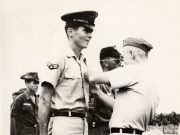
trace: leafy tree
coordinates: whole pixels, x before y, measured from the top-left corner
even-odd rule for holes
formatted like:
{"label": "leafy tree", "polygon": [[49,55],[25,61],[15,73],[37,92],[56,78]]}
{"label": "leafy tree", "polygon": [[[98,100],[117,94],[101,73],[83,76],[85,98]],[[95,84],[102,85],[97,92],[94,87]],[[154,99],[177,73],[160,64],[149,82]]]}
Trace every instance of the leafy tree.
{"label": "leafy tree", "polygon": [[169,124],[169,122],[167,118],[167,115],[162,113],[161,113],[158,115],[157,116],[158,125],[165,125]]}
{"label": "leafy tree", "polygon": [[[166,126],[170,124],[172,124],[175,128],[176,124],[178,126],[180,123],[180,114],[177,114],[176,112],[172,112],[168,114],[163,113],[157,114],[155,114],[155,116],[151,121],[149,124],[150,125],[157,125],[158,123],[158,125],[163,127],[163,134],[164,132],[165,125]],[[174,129],[173,132],[174,134]]]}
{"label": "leafy tree", "polygon": [[157,120],[158,124],[157,122],[158,125],[163,127],[163,132],[164,134],[164,130],[165,126],[169,124],[169,122],[167,118],[167,115],[162,113],[161,112],[158,116],[157,114],[157,118],[156,116]]}
{"label": "leafy tree", "polygon": [[[178,126],[180,122],[180,118],[178,114],[175,112],[171,112],[173,113],[168,114],[168,119],[170,122],[170,124],[174,125],[175,128],[176,124]],[[174,134],[174,129],[173,132]]]}

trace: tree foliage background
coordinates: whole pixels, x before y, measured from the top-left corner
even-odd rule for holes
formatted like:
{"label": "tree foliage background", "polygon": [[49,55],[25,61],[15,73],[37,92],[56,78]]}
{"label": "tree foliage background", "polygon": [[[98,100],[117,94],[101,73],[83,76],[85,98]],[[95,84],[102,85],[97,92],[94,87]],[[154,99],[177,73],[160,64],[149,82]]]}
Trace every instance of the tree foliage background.
{"label": "tree foliage background", "polygon": [[180,122],[180,114],[177,114],[176,112],[172,112],[167,114],[164,113],[156,114],[154,118],[153,118],[149,124],[150,125],[160,125],[158,126],[164,125],[165,126],[171,124],[175,126],[177,125],[178,126]]}

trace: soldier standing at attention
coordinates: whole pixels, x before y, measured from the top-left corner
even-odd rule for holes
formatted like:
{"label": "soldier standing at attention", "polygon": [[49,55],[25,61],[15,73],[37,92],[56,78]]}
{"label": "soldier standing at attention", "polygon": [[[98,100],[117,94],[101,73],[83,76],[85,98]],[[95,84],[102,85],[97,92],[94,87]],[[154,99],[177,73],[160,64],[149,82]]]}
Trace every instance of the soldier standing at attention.
{"label": "soldier standing at attention", "polygon": [[86,60],[81,52],[85,48],[87,48],[91,39],[94,26],[95,19],[99,14],[95,11],[83,11],[81,12],[76,12],[63,15],[61,19],[66,22],[65,29],[67,36],[68,40],[68,44],[65,50],[59,52],[59,56],[49,61],[46,67],[46,76],[42,81],[42,91],[40,95],[39,114],[40,135],[48,135],[48,122],[49,124],[49,133],[53,135],[88,135],[88,128],[86,118],[88,108],[89,94],[89,86],[88,82],[84,78],[84,74],[87,70],[86,64]]}

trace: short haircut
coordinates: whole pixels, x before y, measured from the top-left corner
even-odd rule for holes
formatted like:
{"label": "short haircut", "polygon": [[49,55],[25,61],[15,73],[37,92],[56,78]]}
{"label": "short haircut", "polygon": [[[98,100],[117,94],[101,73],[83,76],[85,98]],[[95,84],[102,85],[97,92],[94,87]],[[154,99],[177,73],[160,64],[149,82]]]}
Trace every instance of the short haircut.
{"label": "short haircut", "polygon": [[120,59],[121,54],[113,47],[108,47],[101,49],[100,54],[100,60],[101,60],[108,57],[112,57]]}
{"label": "short haircut", "polygon": [[67,32],[68,27],[69,28],[72,28],[76,30],[77,29],[81,26],[82,25],[80,25],[76,23],[72,23],[70,24],[66,24],[65,27],[65,31],[68,38],[69,38]]}
{"label": "short haircut", "polygon": [[76,29],[82,25],[76,23],[72,23],[70,24],[66,24],[65,26],[65,30],[67,33],[67,29],[70,28]]}

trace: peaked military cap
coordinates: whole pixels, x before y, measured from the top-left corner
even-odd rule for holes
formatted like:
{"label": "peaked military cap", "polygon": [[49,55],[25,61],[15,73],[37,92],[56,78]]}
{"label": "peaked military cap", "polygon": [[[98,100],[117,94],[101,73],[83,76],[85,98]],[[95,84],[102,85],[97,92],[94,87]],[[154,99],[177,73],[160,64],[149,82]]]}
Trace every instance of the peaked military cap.
{"label": "peaked military cap", "polygon": [[114,45],[114,47],[112,46],[110,47],[106,47],[101,49],[100,54],[100,60],[101,60],[108,57],[120,58],[121,55],[120,54],[117,50],[117,48],[116,50]]}
{"label": "peaked military cap", "polygon": [[153,46],[143,39],[141,38],[133,38],[132,37],[125,39],[123,42],[123,47],[126,46],[133,46],[141,49],[147,53],[152,49],[153,49]]}
{"label": "peaked military cap", "polygon": [[83,11],[79,12],[76,12],[65,14],[62,16],[61,17],[62,20],[66,22],[66,24],[76,24],[84,26],[89,28],[92,29],[93,29],[95,25],[94,21],[95,23],[95,19],[98,15],[99,14],[95,11]]}
{"label": "peaked military cap", "polygon": [[37,74],[37,72],[30,72],[26,74],[21,76],[20,78],[24,80],[34,80],[39,82],[38,72]]}

